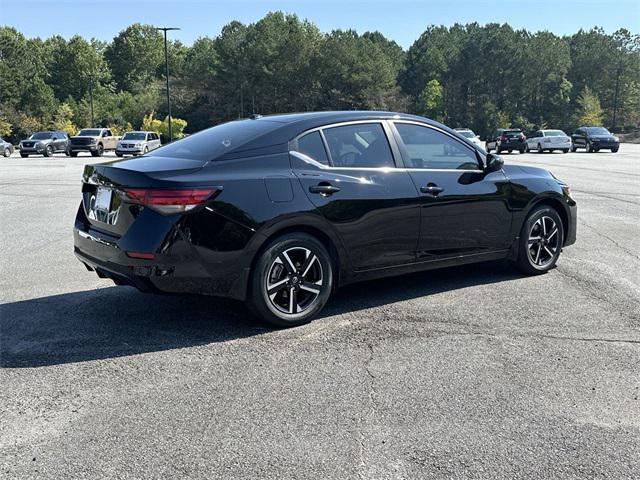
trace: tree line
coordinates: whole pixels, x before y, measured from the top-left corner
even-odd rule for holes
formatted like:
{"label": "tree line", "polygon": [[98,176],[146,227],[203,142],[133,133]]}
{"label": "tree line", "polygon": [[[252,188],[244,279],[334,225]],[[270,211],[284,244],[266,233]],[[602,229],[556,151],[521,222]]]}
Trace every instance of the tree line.
{"label": "tree line", "polygon": [[[190,47],[175,39],[168,44],[173,116],[178,132],[194,132],[221,122],[257,113],[264,114],[314,110],[379,109],[423,114],[453,127],[470,127],[483,136],[500,127],[572,129],[581,124],[602,124],[622,133],[640,126],[640,37],[622,28],[611,35],[598,28],[561,37],[546,31],[534,33],[505,24],[429,26],[407,51],[378,32],[358,33],[352,30],[320,31],[312,22],[276,11],[249,25],[234,21],[226,25],[217,37],[200,37]],[[111,42],[75,37],[27,38],[11,26],[0,27],[0,134],[15,141],[39,129],[59,129],[74,133],[79,127],[108,126],[117,132],[144,127],[165,133],[164,47],[161,33],[149,25],[133,24],[119,33]],[[93,99],[95,125],[91,125],[91,95]]]}

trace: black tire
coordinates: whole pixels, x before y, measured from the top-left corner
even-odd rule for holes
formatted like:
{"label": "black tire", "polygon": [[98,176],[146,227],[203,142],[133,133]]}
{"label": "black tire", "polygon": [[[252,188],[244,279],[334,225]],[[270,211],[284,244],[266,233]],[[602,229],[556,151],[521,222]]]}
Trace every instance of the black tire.
{"label": "black tire", "polygon": [[565,155],[566,154],[569,152],[569,149],[562,149],[562,151]]}
{"label": "black tire", "polygon": [[78,153],[79,152],[74,151],[70,151],[70,156],[73,157],[77,157]]}
{"label": "black tire", "polygon": [[541,144],[538,144],[537,147],[537,153],[539,154],[541,154],[545,151],[542,148]]}
{"label": "black tire", "polygon": [[510,155],[513,151],[514,150],[508,150],[508,152]]}
{"label": "black tire", "polygon": [[612,147],[611,152],[614,153],[618,152],[619,148],[619,147],[615,148],[613,148]]}
{"label": "black tire", "polygon": [[572,152],[576,152],[577,150],[577,146],[573,143],[572,142],[571,151]]}
{"label": "black tire", "polygon": [[[533,275],[545,273],[555,266],[561,252],[564,241],[564,233],[562,220],[558,213],[552,206],[542,205],[533,209],[524,222],[520,232],[520,236],[518,244],[518,254],[517,259],[514,263],[517,269],[526,274]],[[540,222],[544,222],[546,235],[542,233],[543,226]],[[547,237],[546,243],[542,244],[542,237]],[[539,235],[541,239],[531,241]]]}
{"label": "black tire", "polygon": [[519,153],[522,154],[524,154],[526,149],[525,148],[521,148],[520,150],[519,148]]}
{"label": "black tire", "polygon": [[9,148],[5,148],[3,152],[4,157],[9,157],[11,154],[11,150]]}
{"label": "black tire", "polygon": [[71,152],[69,147],[67,147],[64,152],[67,157],[71,156]]}
{"label": "black tire", "polygon": [[92,156],[97,157],[102,157],[104,153],[104,148],[102,144],[98,144],[96,151],[93,151],[91,152]]}
{"label": "black tire", "polygon": [[594,150],[592,144],[589,142],[587,142],[586,147],[586,152],[588,153],[592,153]]}
{"label": "black tire", "polygon": [[119,157],[123,157],[123,154],[118,152],[116,152],[116,156]]}
{"label": "black tire", "polygon": [[22,158],[26,158],[29,157],[29,154],[24,153],[20,153],[20,155]]}
{"label": "black tire", "polygon": [[529,144],[526,144],[525,149],[524,149],[526,153],[530,153],[530,149],[528,145]]}
{"label": "black tire", "polygon": [[[260,254],[251,277],[247,304],[254,314],[266,322],[278,327],[291,327],[306,324],[323,308],[330,296],[333,286],[334,266],[330,256],[323,244],[314,237],[305,233],[294,232],[274,239]],[[271,298],[267,289],[270,281],[277,290],[272,289]],[[307,291],[304,286],[319,291],[315,293]],[[306,257],[310,262],[307,269],[304,264]],[[308,304],[300,305],[297,300],[301,299]],[[286,259],[287,255],[291,260],[290,264]],[[321,284],[316,283],[319,277]],[[292,291],[295,295],[292,302]],[[300,306],[302,311],[296,312]],[[291,262],[296,269],[291,268]],[[305,257],[306,251],[310,252]]]}
{"label": "black tire", "polygon": [[143,154],[145,154],[149,152],[149,150],[148,146],[145,146],[143,150]]}
{"label": "black tire", "polygon": [[53,148],[51,145],[47,145],[45,148],[44,155],[46,157],[51,157],[53,154],[54,153]]}

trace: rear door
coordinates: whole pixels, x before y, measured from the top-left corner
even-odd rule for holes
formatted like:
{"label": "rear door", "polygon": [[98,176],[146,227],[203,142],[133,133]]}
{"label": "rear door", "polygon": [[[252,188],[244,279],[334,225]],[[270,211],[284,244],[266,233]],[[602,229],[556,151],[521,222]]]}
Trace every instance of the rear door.
{"label": "rear door", "polygon": [[448,133],[420,123],[397,121],[393,125],[404,163],[421,197],[421,222],[418,260],[437,260],[461,256],[481,254],[509,248],[512,216],[508,204],[509,182],[502,171],[485,173],[476,150],[461,142]]}
{"label": "rear door", "polygon": [[399,156],[394,140],[389,138],[389,125],[379,121],[366,121],[334,125],[308,132],[293,141],[291,147],[291,157],[292,167],[310,201],[317,207],[317,212],[332,224],[349,252],[353,270],[360,271],[406,264],[415,261],[419,232],[420,217],[417,191],[407,171],[396,168],[394,153]]}

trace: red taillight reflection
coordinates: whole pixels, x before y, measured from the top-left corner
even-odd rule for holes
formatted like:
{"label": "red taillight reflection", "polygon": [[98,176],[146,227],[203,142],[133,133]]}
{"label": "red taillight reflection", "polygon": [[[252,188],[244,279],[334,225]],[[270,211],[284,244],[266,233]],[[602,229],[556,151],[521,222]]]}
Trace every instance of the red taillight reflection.
{"label": "red taillight reflection", "polygon": [[127,256],[131,258],[151,260],[155,258],[155,254],[148,252],[144,252],[128,251],[126,252],[125,252]]}
{"label": "red taillight reflection", "polygon": [[218,189],[214,188],[198,188],[196,189],[126,189],[125,192],[128,197],[135,202],[147,205],[195,205],[204,202]]}
{"label": "red taillight reflection", "polygon": [[124,189],[124,194],[129,201],[147,206],[152,209],[164,215],[180,213],[190,210],[211,198],[222,190],[222,187],[209,187],[205,188],[173,189],[142,189],[136,188],[128,189]]}

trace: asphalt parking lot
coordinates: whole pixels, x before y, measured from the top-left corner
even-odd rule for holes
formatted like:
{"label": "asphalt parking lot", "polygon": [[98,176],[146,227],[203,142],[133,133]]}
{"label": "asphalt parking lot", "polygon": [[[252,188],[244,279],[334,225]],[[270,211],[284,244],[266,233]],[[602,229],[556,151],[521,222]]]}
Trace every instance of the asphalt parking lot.
{"label": "asphalt parking lot", "polygon": [[240,303],[209,298],[147,296],[127,287],[117,287],[87,271],[73,256],[71,228],[79,200],[81,168],[94,158],[0,158],[1,317],[0,324],[0,475],[4,478],[376,478],[640,478],[640,145],[623,144],[619,152],[504,155],[505,161],[544,166],[571,185],[579,206],[578,243],[564,251],[557,268],[545,276],[523,277],[501,262],[435,271],[346,287],[335,296],[319,319],[307,326],[288,330],[271,330],[251,319]]}

